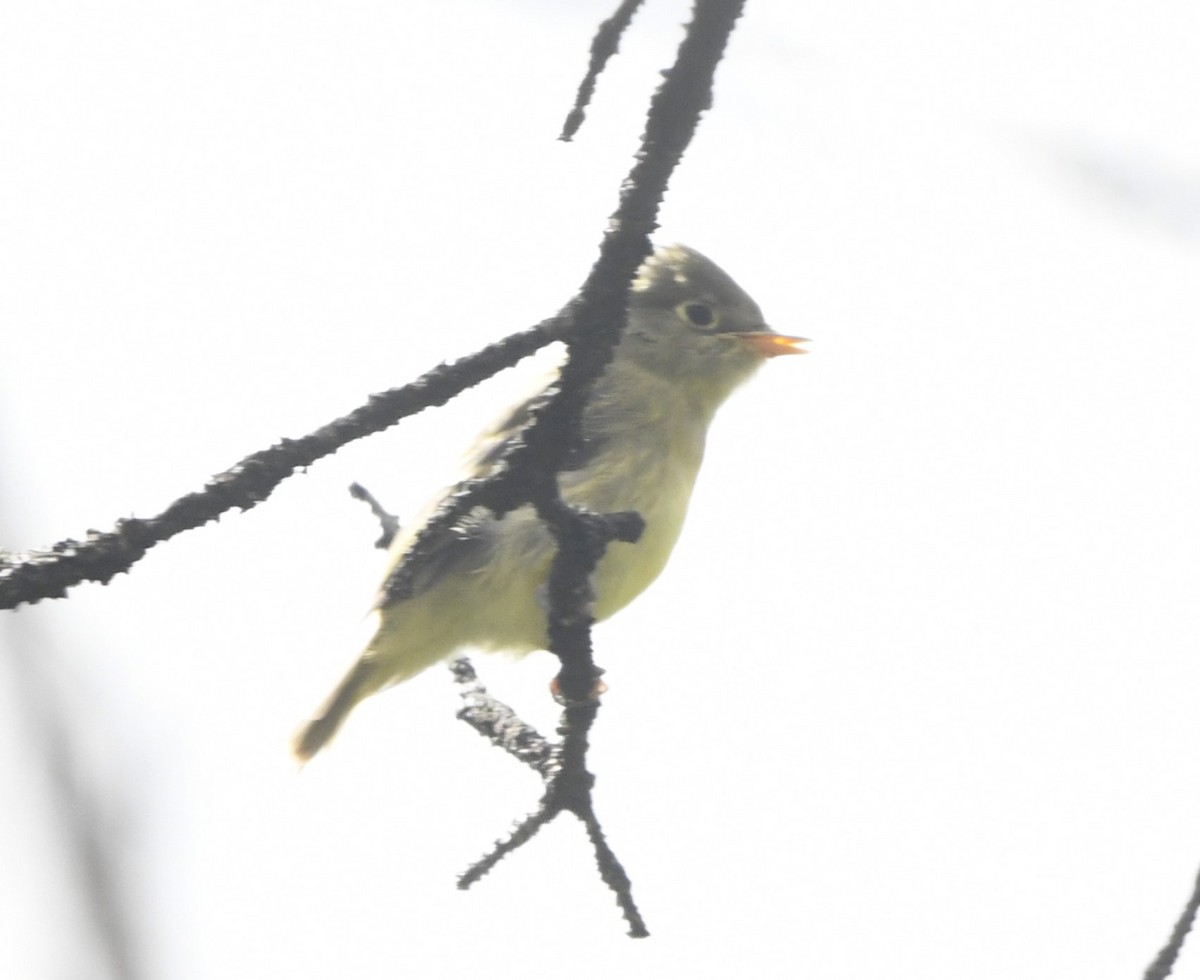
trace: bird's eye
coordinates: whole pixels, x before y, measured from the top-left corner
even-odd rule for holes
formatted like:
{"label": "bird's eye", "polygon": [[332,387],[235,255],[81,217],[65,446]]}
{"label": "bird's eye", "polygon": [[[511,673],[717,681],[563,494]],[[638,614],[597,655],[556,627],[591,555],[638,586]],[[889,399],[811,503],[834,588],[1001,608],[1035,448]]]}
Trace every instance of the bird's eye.
{"label": "bird's eye", "polygon": [[682,317],[695,326],[705,328],[712,327],[717,321],[717,316],[712,307],[705,303],[699,302],[688,302],[680,305],[677,309]]}

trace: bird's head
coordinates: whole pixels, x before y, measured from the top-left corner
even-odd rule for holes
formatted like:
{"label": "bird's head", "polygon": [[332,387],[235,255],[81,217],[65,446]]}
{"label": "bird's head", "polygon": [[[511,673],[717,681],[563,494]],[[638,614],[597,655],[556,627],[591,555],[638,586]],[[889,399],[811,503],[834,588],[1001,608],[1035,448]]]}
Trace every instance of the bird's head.
{"label": "bird's head", "polygon": [[765,359],[779,355],[804,353],[802,338],[778,334],[765,324],[761,309],[731,277],[705,256],[685,246],[675,245],[659,248],[643,265],[631,291],[629,322],[617,355],[713,400],[714,408],[735,387],[750,376]]}

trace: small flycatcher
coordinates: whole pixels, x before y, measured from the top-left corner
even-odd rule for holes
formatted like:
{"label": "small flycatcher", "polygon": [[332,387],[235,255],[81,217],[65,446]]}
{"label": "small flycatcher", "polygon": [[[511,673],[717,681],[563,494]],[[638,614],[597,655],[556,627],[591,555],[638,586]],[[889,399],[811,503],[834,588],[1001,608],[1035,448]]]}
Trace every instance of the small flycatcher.
{"label": "small flycatcher", "polygon": [[[612,542],[594,573],[594,616],[600,621],[620,610],[642,592],[662,571],[679,535],[702,458],[708,426],[722,402],[770,356],[804,353],[802,338],[780,335],[765,325],[759,307],[725,272],[696,251],[678,245],[659,249],[643,266],[631,290],[629,322],[611,361],[592,389],[582,416],[582,442],[557,478],[563,498],[569,503],[602,513],[637,511],[646,525],[637,543]],[[296,735],[292,749],[299,760],[307,761],[331,739],[353,708],[370,694],[403,681],[465,647],[522,654],[545,647],[547,622],[543,595],[555,546],[549,533],[528,504],[499,518],[479,506],[447,534],[404,598],[392,602],[382,593],[375,606],[376,630],[367,647],[316,714]],[[508,413],[477,440],[469,459],[472,477],[486,474],[528,417],[529,402]],[[422,524],[419,520],[399,534],[390,549],[389,574],[403,563]]]}

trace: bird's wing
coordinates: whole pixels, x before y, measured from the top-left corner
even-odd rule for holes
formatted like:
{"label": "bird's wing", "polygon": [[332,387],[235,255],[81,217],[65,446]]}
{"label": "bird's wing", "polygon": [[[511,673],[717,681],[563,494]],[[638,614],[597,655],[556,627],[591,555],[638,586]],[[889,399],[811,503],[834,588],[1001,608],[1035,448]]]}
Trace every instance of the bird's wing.
{"label": "bird's wing", "polygon": [[[379,593],[377,607],[390,605],[424,593],[450,574],[469,575],[485,568],[492,556],[495,542],[503,521],[482,506],[477,506],[450,527],[438,530],[422,549],[428,556],[411,571],[404,570],[408,559],[402,556],[389,574]],[[532,411],[545,400],[547,393],[544,389],[520,403],[476,439],[466,458],[468,478],[485,478],[518,438],[530,420]],[[568,452],[561,473],[568,478],[596,459],[608,440],[599,431],[587,436],[586,432]],[[403,535],[395,546],[403,556],[412,546],[420,529],[454,490],[450,489],[438,497],[414,524],[414,531]]]}
{"label": "bird's wing", "polygon": [[[495,465],[510,448],[530,421],[533,410],[547,399],[550,393],[548,387],[519,403],[495,425],[481,434],[468,452],[467,463],[470,478],[486,477]],[[584,468],[598,456],[607,440],[597,427],[589,424],[586,414],[580,437],[567,453],[560,472],[564,474]]]}
{"label": "bird's wing", "polygon": [[[450,527],[436,530],[422,549],[427,554],[424,560],[409,567],[407,553],[393,566],[380,590],[376,604],[379,608],[410,599],[427,591],[450,574],[468,574],[486,567],[492,548],[492,540],[498,521],[482,507],[477,507]],[[406,535],[401,547],[405,552],[414,544],[417,534]]]}

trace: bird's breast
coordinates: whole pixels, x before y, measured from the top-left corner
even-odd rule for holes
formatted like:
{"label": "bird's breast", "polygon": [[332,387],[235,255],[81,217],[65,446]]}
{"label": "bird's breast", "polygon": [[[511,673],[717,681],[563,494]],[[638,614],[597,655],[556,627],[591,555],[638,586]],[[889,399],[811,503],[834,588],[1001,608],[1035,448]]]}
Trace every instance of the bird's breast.
{"label": "bird's breast", "polygon": [[640,433],[637,439],[614,441],[614,448],[602,454],[584,473],[565,475],[561,485],[565,499],[599,513],[637,511],[646,524],[637,543],[611,542],[594,576],[596,619],[601,620],[613,615],[644,591],[662,573],[681,531],[703,454],[703,433],[675,430],[669,438],[654,438],[654,431]]}

